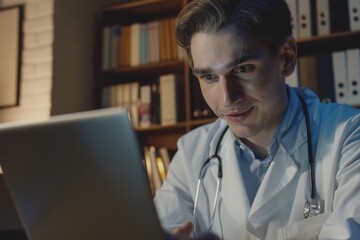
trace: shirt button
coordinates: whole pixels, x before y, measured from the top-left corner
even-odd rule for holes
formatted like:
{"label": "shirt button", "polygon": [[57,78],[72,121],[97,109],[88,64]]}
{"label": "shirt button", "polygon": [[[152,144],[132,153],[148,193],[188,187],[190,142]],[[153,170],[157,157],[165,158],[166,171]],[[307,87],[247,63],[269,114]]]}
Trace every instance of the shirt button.
{"label": "shirt button", "polygon": [[267,162],[263,164],[265,168],[268,168],[270,166],[270,162]]}

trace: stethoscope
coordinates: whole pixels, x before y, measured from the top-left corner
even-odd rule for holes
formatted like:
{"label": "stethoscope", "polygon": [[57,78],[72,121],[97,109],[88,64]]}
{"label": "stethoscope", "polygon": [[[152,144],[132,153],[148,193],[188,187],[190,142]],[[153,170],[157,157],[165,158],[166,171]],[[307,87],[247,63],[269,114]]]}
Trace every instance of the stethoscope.
{"label": "stethoscope", "polygon": [[[218,203],[219,193],[221,186],[223,174],[222,162],[222,158],[219,154],[220,146],[224,136],[230,126],[226,126],[222,132],[217,142],[214,154],[209,156],[205,161],[201,167],[197,185],[194,204],[193,217],[193,234],[196,238],[197,214],[197,207],[199,198],[200,188],[206,172],[207,168],[212,160],[217,160],[218,164],[218,176],[214,201],[212,208],[210,225],[207,232],[211,231],[214,221],[215,214]],[[313,153],[311,137],[311,130],[309,112],[305,101],[302,96],[298,95],[301,102],[303,112],[305,116],[306,127],[307,133],[307,139],[308,157],[310,176],[311,190],[310,201],[306,201],[304,206],[303,213],[304,218],[314,217],[320,213],[321,209],[321,204],[320,200],[316,199],[316,191],[315,174]]]}

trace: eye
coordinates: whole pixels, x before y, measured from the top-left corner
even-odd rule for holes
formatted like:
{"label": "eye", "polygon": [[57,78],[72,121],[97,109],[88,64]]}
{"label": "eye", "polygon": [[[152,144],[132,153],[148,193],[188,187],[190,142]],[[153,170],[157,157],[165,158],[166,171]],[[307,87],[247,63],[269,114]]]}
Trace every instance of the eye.
{"label": "eye", "polygon": [[254,70],[254,65],[250,64],[245,64],[247,65],[242,65],[235,68],[234,71],[236,73],[248,73]]}
{"label": "eye", "polygon": [[199,79],[209,84],[212,83],[216,82],[217,80],[217,76],[213,74],[206,74],[198,76]]}

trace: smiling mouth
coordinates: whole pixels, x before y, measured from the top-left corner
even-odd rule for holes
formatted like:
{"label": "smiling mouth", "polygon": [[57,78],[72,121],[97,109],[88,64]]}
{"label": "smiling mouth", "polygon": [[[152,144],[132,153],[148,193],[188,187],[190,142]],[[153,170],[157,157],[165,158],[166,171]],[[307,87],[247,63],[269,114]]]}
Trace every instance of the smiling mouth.
{"label": "smiling mouth", "polygon": [[235,112],[225,115],[225,117],[229,120],[233,122],[239,122],[245,120],[251,113],[254,107],[251,107],[251,108],[243,112]]}

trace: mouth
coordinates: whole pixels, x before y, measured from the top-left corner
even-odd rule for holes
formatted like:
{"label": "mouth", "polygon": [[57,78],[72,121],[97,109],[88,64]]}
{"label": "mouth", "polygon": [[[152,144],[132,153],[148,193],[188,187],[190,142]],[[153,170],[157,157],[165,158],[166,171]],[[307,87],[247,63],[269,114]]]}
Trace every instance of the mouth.
{"label": "mouth", "polygon": [[255,107],[252,107],[244,111],[235,111],[224,115],[227,120],[234,122],[239,122],[243,121],[248,118],[254,108]]}

